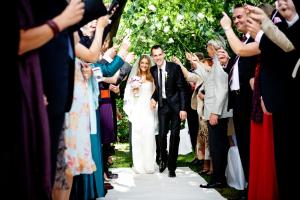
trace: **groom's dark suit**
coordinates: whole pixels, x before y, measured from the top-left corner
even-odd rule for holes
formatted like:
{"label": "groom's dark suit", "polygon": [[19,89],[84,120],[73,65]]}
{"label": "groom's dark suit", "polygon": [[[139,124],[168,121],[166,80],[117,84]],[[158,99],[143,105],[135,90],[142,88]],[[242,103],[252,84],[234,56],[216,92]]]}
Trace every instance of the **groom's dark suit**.
{"label": "groom's dark suit", "polygon": [[[151,68],[151,73],[153,77],[156,88],[152,96],[152,97],[158,104],[159,131],[159,136],[160,158],[162,163],[168,163],[168,167],[169,171],[175,172],[176,168],[176,163],[178,155],[180,125],[180,121],[179,112],[187,110],[186,99],[186,84],[182,72],[180,68],[177,64],[170,62],[166,62],[165,70],[168,74],[162,73],[165,78],[165,90],[166,98],[163,98],[162,104],[159,101],[159,92],[160,88],[159,79],[158,66],[156,65]],[[171,129],[171,133],[169,145],[169,157],[167,151],[167,134],[170,127]]]}

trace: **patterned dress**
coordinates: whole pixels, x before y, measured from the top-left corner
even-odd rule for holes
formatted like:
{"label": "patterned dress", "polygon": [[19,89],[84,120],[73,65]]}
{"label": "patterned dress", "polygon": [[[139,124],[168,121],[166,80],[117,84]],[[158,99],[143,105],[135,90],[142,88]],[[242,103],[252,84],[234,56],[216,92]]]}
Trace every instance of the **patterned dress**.
{"label": "patterned dress", "polygon": [[65,142],[67,148],[65,152],[65,159],[68,166],[66,173],[73,176],[81,174],[91,174],[96,170],[96,166],[94,162],[92,157],[90,136],[91,132],[90,113],[88,87],[88,83],[85,81],[81,72],[81,67],[78,60],[76,60],[75,71],[74,94],[72,107],[69,113],[66,114],[65,123],[65,127],[64,131],[65,135]]}

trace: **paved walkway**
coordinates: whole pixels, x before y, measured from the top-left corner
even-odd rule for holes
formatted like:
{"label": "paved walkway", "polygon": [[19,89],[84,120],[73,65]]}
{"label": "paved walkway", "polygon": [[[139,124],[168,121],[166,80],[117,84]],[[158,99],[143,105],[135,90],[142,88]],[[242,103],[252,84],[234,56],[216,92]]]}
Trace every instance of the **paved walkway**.
{"label": "paved walkway", "polygon": [[177,178],[169,178],[167,169],[162,173],[157,172],[153,174],[135,174],[131,168],[112,168],[112,173],[119,173],[119,178],[112,181],[112,185],[114,186],[114,190],[109,190],[104,200],[225,200],[216,190],[212,189],[204,189],[199,187],[200,184],[205,184],[206,182],[203,178],[189,168],[187,167],[180,167],[176,169]]}

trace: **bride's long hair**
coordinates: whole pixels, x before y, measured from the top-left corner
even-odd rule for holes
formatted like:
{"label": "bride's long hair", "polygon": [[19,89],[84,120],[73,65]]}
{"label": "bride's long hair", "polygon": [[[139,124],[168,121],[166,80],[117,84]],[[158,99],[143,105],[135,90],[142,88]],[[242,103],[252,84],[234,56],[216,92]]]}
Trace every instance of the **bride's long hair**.
{"label": "bride's long hair", "polygon": [[141,77],[142,76],[142,72],[140,68],[140,64],[143,58],[144,60],[144,58],[147,59],[148,63],[148,68],[146,72],[146,80],[151,81],[152,83],[153,79],[153,78],[150,72],[151,64],[152,64],[151,59],[148,55],[142,55],[139,60],[137,74],[137,76]]}

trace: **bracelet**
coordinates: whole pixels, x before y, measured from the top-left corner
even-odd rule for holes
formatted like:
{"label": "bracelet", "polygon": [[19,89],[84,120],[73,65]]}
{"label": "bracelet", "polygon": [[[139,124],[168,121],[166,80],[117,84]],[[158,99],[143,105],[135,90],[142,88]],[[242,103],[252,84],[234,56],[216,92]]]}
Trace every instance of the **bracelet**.
{"label": "bracelet", "polygon": [[50,27],[53,32],[55,38],[59,33],[60,31],[58,26],[57,23],[52,20],[47,20],[46,24]]}

